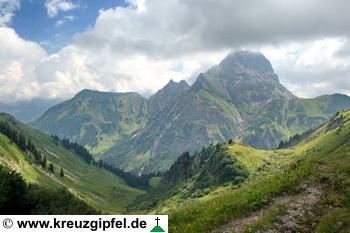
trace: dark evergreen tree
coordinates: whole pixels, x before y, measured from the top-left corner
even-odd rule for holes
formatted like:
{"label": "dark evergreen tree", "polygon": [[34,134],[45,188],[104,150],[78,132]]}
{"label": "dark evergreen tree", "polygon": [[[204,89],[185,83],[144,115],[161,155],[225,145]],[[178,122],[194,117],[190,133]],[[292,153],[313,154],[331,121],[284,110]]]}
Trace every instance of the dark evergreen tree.
{"label": "dark evergreen tree", "polygon": [[43,158],[41,164],[43,168],[46,168],[47,164],[47,160],[46,156],[43,156]]}
{"label": "dark evergreen tree", "polygon": [[51,162],[49,165],[49,168],[48,168],[51,173],[54,173],[54,166]]}
{"label": "dark evergreen tree", "polygon": [[184,152],[173,164],[165,174],[165,178],[164,180],[175,183],[181,181],[182,181],[190,177],[192,173],[191,172],[191,168],[190,168],[192,160],[189,152]]}
{"label": "dark evergreen tree", "polygon": [[43,158],[43,157],[40,151],[36,151],[36,149],[34,153],[33,152],[35,162],[38,164],[42,164]]}
{"label": "dark evergreen tree", "polygon": [[34,160],[37,164],[41,164],[42,160],[42,156],[30,139],[28,141],[27,138],[22,134],[17,132],[17,130],[11,126],[8,122],[0,122],[0,132],[4,134],[13,142],[17,145],[19,149],[26,153],[29,156],[33,156]]}
{"label": "dark evergreen tree", "polygon": [[60,170],[60,177],[63,178],[64,176],[64,172],[62,167]]}
{"label": "dark evergreen tree", "polygon": [[59,144],[63,146],[67,149],[72,151],[76,154],[83,158],[87,163],[94,165],[107,170],[116,175],[122,178],[126,181],[126,183],[132,187],[141,188],[149,188],[149,179],[157,175],[153,173],[145,175],[138,176],[134,174],[127,172],[103,162],[103,160],[95,161],[95,159],[94,158],[86,148],[82,146],[77,143],[72,142],[68,139],[64,138],[63,139],[59,139],[57,135],[51,135],[52,139]]}
{"label": "dark evergreen tree", "polygon": [[22,208],[23,204],[22,194],[24,193],[25,187],[25,183],[21,176],[17,173],[0,164],[0,213],[5,214],[15,214],[18,209]]}
{"label": "dark evergreen tree", "polygon": [[278,149],[280,149],[284,148],[285,145],[285,141],[283,140],[281,140],[277,148]]}
{"label": "dark evergreen tree", "polygon": [[71,150],[80,156],[88,163],[94,162],[95,161],[94,158],[89,152],[86,148],[78,144],[79,143],[70,142],[70,140],[65,138],[61,139],[59,139],[57,135],[54,135],[50,137],[52,137],[55,143],[60,144],[66,148],[66,149]]}
{"label": "dark evergreen tree", "polygon": [[25,136],[23,134],[19,134],[18,139],[18,144],[16,143],[21,150],[24,151],[26,150],[27,146],[27,144]]}
{"label": "dark evergreen tree", "polygon": [[59,137],[56,135],[51,135],[52,138],[55,144],[58,145],[60,140],[59,141]]}
{"label": "dark evergreen tree", "polygon": [[81,200],[76,197],[65,189],[47,189],[34,184],[27,185],[19,174],[0,164],[0,214],[6,215],[13,214],[21,214],[25,215],[32,214],[80,214],[84,215],[95,214],[101,214]]}

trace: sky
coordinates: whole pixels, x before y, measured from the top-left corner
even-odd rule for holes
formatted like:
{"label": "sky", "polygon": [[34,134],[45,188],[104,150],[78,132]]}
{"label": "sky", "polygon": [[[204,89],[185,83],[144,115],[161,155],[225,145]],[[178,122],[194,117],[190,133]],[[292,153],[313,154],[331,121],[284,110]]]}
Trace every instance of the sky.
{"label": "sky", "polygon": [[271,62],[281,82],[297,96],[309,98],[325,94],[342,93],[350,95],[350,13],[350,1],[346,0],[318,0],[252,0],[248,1],[230,0],[83,0],[0,0],[0,102],[7,103],[30,100],[34,98],[51,99],[68,99],[84,88],[120,92],[135,91],[147,96],[161,88],[171,79],[178,81],[185,79],[191,83],[199,73],[218,63],[231,51],[242,49],[261,51]]}

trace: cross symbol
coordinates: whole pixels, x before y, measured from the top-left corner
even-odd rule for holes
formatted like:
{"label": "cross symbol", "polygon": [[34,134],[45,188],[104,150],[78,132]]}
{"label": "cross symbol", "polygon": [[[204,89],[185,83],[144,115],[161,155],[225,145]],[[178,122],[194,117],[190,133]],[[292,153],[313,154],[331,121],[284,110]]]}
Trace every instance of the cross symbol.
{"label": "cross symbol", "polygon": [[158,216],[155,220],[157,221],[157,226],[159,226],[158,222],[160,222],[158,221],[160,220]]}

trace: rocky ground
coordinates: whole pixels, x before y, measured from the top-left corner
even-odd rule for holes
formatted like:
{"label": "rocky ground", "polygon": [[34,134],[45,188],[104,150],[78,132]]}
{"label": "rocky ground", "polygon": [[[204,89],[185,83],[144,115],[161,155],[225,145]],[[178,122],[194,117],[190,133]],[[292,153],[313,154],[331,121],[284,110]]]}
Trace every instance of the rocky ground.
{"label": "rocky ground", "polygon": [[315,218],[315,206],[320,200],[322,192],[322,188],[318,187],[308,186],[304,183],[302,192],[296,195],[285,195],[274,199],[272,203],[268,206],[252,213],[246,217],[232,221],[227,224],[220,227],[210,233],[234,233],[249,229],[249,225],[256,223],[272,208],[276,206],[284,206],[286,212],[282,215],[278,217],[277,221],[276,221],[263,230],[257,231],[260,233],[295,233],[299,232],[303,233],[309,232],[317,224],[311,220]]}

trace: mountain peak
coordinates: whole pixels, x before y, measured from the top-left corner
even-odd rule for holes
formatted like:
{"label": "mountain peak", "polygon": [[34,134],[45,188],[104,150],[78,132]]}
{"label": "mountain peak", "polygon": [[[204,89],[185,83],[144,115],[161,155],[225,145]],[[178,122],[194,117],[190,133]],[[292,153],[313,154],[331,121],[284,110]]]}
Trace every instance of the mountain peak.
{"label": "mountain peak", "polygon": [[96,93],[98,93],[98,91],[96,90],[87,89],[83,89],[77,93],[74,97],[86,97]]}
{"label": "mountain peak", "polygon": [[178,83],[174,81],[171,79],[166,85],[152,96],[149,99],[149,106],[150,112],[154,114],[159,112],[174,101],[181,95],[185,92],[190,89],[190,87],[188,83],[184,80],[183,80]]}
{"label": "mountain peak", "polygon": [[190,87],[186,81],[184,80],[179,81],[181,82],[176,82],[172,80],[174,79],[170,79],[170,81],[160,90],[171,88],[175,88],[186,89]]}
{"label": "mountain peak", "polygon": [[183,88],[187,89],[191,86],[184,80],[181,80],[178,84],[179,86]]}
{"label": "mountain peak", "polygon": [[168,83],[169,84],[176,84],[176,82],[172,79],[170,79]]}
{"label": "mountain peak", "polygon": [[103,97],[101,98],[106,98],[118,96],[127,96],[132,97],[145,99],[139,93],[135,92],[119,92],[107,91],[103,91],[87,89],[83,89],[77,93],[72,99],[77,98],[84,98],[94,96]]}
{"label": "mountain peak", "polygon": [[245,50],[241,50],[233,52],[232,52],[225,57],[223,61],[218,65],[223,68],[237,67],[237,66],[245,68],[245,69],[255,71],[261,73],[274,73],[272,66],[268,59],[260,52],[249,51]]}

